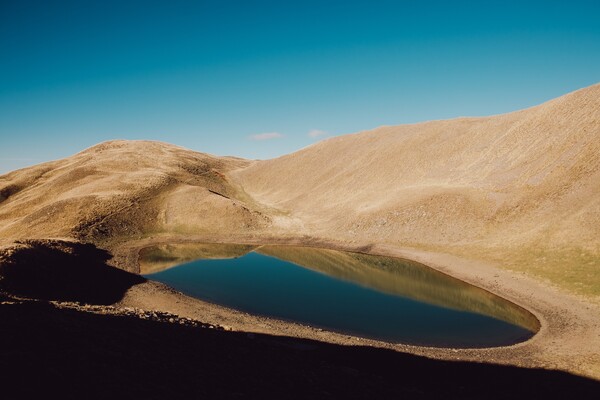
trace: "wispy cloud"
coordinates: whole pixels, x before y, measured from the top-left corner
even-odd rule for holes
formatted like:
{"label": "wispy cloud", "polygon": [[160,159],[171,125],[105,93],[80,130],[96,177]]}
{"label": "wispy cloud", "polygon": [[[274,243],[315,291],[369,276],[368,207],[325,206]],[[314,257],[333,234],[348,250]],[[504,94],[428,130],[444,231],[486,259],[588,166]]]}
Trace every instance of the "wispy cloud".
{"label": "wispy cloud", "polygon": [[317,129],[313,129],[308,132],[308,136],[312,138],[316,138],[322,136],[326,136],[328,133],[329,132]]}
{"label": "wispy cloud", "polygon": [[255,141],[259,141],[275,139],[282,138],[284,135],[280,133],[276,132],[267,132],[269,133],[264,133],[256,134],[249,136],[250,139]]}

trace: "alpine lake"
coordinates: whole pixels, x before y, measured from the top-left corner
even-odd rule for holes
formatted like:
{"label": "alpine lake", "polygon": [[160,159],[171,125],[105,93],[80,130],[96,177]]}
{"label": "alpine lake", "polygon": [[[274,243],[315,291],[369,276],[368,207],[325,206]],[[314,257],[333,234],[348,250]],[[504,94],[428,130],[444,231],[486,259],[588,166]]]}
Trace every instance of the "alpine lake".
{"label": "alpine lake", "polygon": [[194,244],[161,244],[140,251],[140,272],[148,279],[161,282],[192,297],[250,313],[295,322],[349,335],[397,343],[436,347],[473,348],[504,346],[526,341],[539,330],[539,322],[530,312],[494,294],[439,272],[422,264],[409,260],[316,248],[278,245]]}

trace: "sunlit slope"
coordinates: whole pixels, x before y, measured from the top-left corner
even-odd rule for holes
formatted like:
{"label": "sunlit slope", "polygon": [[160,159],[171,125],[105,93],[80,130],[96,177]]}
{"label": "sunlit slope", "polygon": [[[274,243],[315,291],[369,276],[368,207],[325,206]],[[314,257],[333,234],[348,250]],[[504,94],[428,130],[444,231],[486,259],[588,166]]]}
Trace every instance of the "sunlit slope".
{"label": "sunlit slope", "polygon": [[[482,118],[466,118],[381,128],[356,134],[331,138],[289,155],[256,163],[231,174],[253,198],[302,219],[313,231],[329,237],[423,247],[455,252],[478,252],[477,256],[501,259],[508,254],[520,257],[518,268],[532,268],[553,280],[570,279],[592,291],[600,290],[599,273],[589,273],[600,269],[600,93],[600,85],[596,84],[529,109],[508,114]],[[577,259],[564,268],[586,266],[576,276],[564,277],[547,263],[566,254],[574,254]]]}
{"label": "sunlit slope", "polygon": [[164,143],[143,141],[112,141],[95,146],[71,157],[15,171],[0,177],[0,238],[68,237],[95,241],[133,238],[160,232],[194,233],[243,231],[268,225],[270,219],[236,197],[236,192],[223,175],[227,170],[246,166],[249,162],[241,159],[211,156]]}
{"label": "sunlit slope", "polygon": [[114,141],[103,143],[68,158],[23,169],[0,176],[0,243],[29,238],[71,238],[87,241],[116,244],[153,235],[212,235],[216,238],[247,237],[318,237],[359,244],[381,243],[422,248],[497,261],[510,268],[532,273],[582,293],[600,295],[600,85],[594,85],[526,110],[487,118],[466,118],[392,127],[332,138],[281,158],[257,162],[228,157],[217,157],[158,142],[140,141]]}

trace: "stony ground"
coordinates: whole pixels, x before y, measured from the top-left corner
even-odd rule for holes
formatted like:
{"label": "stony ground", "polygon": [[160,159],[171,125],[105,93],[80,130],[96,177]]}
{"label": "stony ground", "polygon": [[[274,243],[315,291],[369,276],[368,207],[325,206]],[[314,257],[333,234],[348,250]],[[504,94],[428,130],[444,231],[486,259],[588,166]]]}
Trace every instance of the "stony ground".
{"label": "stony ground", "polygon": [[471,399],[562,398],[595,399],[600,389],[600,383],[561,372],[462,362],[441,361],[372,347],[335,345],[311,340],[231,331],[165,313],[99,306],[24,300],[5,300],[0,305],[0,318],[2,325],[0,332],[0,369],[2,397],[7,399],[36,398],[40,396],[56,396],[62,398],[188,398],[404,398],[423,399],[444,398]]}

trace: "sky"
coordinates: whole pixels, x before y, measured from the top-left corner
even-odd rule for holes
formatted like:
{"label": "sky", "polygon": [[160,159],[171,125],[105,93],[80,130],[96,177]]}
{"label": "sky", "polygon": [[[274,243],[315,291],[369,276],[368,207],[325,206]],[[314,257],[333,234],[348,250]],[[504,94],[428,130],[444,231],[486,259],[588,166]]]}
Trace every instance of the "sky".
{"label": "sky", "polygon": [[114,139],[143,139],[164,141],[211,154],[263,159],[287,154],[325,138],[379,127],[437,119],[498,114],[533,106],[569,92],[600,82],[600,1],[511,1],[351,1],[324,0],[282,1],[166,1],[88,0],[58,1],[0,0],[0,173],[70,155],[103,141]]}

